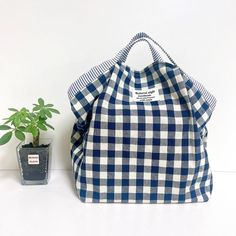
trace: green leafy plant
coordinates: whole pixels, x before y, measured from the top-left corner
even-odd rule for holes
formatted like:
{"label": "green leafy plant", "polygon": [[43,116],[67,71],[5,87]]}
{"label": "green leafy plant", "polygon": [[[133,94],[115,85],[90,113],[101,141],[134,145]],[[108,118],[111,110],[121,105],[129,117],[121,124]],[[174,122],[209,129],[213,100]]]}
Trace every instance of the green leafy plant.
{"label": "green leafy plant", "polygon": [[42,98],[39,98],[37,104],[33,104],[32,112],[24,107],[19,110],[13,108],[9,108],[9,112],[10,111],[14,113],[7,118],[3,119],[6,122],[2,125],[0,125],[0,130],[7,131],[0,139],[0,145],[3,145],[9,142],[13,135],[21,141],[24,141],[26,137],[26,133],[32,134],[33,140],[33,147],[39,146],[40,131],[46,131],[49,129],[53,129],[55,128],[48,123],[47,122],[48,119],[52,118],[53,114],[61,114],[57,109],[55,109],[53,104],[46,104]]}

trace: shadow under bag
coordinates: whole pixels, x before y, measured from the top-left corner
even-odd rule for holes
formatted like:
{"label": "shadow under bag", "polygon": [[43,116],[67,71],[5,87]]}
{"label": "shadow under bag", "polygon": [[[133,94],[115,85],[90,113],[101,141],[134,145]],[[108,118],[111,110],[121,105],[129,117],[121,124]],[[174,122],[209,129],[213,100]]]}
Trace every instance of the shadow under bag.
{"label": "shadow under bag", "polygon": [[[201,202],[208,200],[212,191],[212,175],[209,165],[206,147],[207,130],[206,125],[215,107],[216,99],[198,82],[184,73],[158,43],[144,33],[138,33],[131,40],[115,57],[93,68],[72,84],[68,92],[72,110],[76,117],[71,138],[71,154],[77,192],[82,202],[152,203],[178,203]],[[133,45],[141,41],[147,42],[153,55],[154,62],[140,71],[134,70],[125,63],[128,54]],[[168,57],[169,62],[164,62],[153,46],[153,44],[159,47]]]}

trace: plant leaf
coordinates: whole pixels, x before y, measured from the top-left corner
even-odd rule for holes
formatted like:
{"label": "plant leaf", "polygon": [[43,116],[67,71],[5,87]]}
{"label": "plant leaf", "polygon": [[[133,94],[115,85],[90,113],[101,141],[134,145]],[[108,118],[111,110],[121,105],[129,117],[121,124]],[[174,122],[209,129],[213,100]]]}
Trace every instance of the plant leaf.
{"label": "plant leaf", "polygon": [[21,141],[24,141],[25,139],[25,134],[19,130],[15,130],[15,134],[16,138],[17,138]]}
{"label": "plant leaf", "polygon": [[39,131],[38,131],[37,127],[35,127],[31,125],[30,125],[25,128],[25,132],[31,133],[33,136],[34,137],[36,137],[37,136]]}
{"label": "plant leaf", "polygon": [[25,119],[21,121],[23,122],[21,123],[27,124],[31,123],[29,120]]}
{"label": "plant leaf", "polygon": [[7,130],[11,129],[11,127],[7,125],[3,124],[5,125],[0,125],[0,130]]}
{"label": "plant leaf", "polygon": [[46,104],[45,107],[53,107],[55,105],[51,104]]}
{"label": "plant leaf", "polygon": [[39,114],[40,116],[40,118],[44,119],[48,119],[47,118],[45,114],[44,110],[40,110]]}
{"label": "plant leaf", "polygon": [[16,116],[13,121],[14,126],[17,127],[20,125],[21,121],[19,116]]}
{"label": "plant leaf", "polygon": [[47,117],[52,118],[52,114],[51,113],[48,109],[44,109],[44,112]]}
{"label": "plant leaf", "polygon": [[54,113],[59,114],[61,113],[56,109],[52,108],[48,108],[48,110]]}
{"label": "plant leaf", "polygon": [[35,115],[34,113],[28,113],[27,116],[27,118],[31,121],[34,119]]}
{"label": "plant leaf", "polygon": [[37,111],[40,110],[40,106],[36,105],[33,109],[33,111]]}
{"label": "plant leaf", "polygon": [[41,97],[40,99],[39,97],[38,102],[40,106],[44,106],[44,101]]}
{"label": "plant leaf", "polygon": [[25,132],[26,128],[24,126],[20,126],[19,128],[18,126],[18,130],[23,131],[21,132]]}
{"label": "plant leaf", "polygon": [[18,112],[18,110],[14,108],[10,108],[8,109],[9,111]]}
{"label": "plant leaf", "polygon": [[46,124],[46,120],[44,119],[39,119],[38,123],[45,125]]}
{"label": "plant leaf", "polygon": [[45,125],[51,129],[54,130],[54,127],[47,123]]}
{"label": "plant leaf", "polygon": [[38,123],[38,128],[42,130],[47,131],[47,127],[43,124],[42,123]]}
{"label": "plant leaf", "polygon": [[8,121],[4,122],[4,126],[5,125],[11,122],[11,120],[5,119],[3,119]]}
{"label": "plant leaf", "polygon": [[0,139],[0,145],[3,145],[10,141],[10,140],[12,136],[12,131],[9,132],[3,135]]}
{"label": "plant leaf", "polygon": [[42,118],[40,115],[39,120],[40,121],[45,122],[47,118]]}
{"label": "plant leaf", "polygon": [[6,119],[8,119],[12,121],[13,119],[14,121],[14,119],[19,113],[18,112],[11,115],[11,116]]}
{"label": "plant leaf", "polygon": [[19,111],[24,113],[26,112],[29,112],[29,110],[24,107]]}

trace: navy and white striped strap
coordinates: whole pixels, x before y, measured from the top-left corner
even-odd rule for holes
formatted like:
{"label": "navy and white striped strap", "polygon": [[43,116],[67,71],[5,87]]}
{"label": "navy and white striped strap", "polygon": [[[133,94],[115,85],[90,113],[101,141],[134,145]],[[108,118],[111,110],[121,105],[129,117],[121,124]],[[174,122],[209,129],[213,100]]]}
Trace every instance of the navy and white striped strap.
{"label": "navy and white striped strap", "polygon": [[133,39],[121,50],[119,52],[115,57],[104,62],[92,68],[86,73],[80,76],[70,87],[68,91],[68,95],[70,100],[72,100],[78,92],[82,89],[88,84],[93,81],[101,75],[107,71],[115,64],[119,61],[125,61],[129,52],[133,45],[137,43],[138,42],[143,41],[147,42],[150,49],[151,50],[154,61],[163,61],[158,53],[148,40],[143,38],[139,38],[142,36],[137,34],[137,37],[133,37]]}
{"label": "navy and white striped strap", "polygon": [[154,61],[158,61],[162,62],[163,60],[160,55],[157,51],[150,43],[147,39],[141,38],[142,39],[137,39],[131,40],[123,50],[120,57],[119,61],[125,62],[127,59],[129,53],[131,49],[136,43],[144,41],[145,42],[147,42],[151,51],[153,58]]}
{"label": "navy and white striped strap", "polygon": [[[68,93],[69,99],[72,101],[76,94],[85,87],[91,82],[107,71],[115,64],[119,61],[125,62],[130,51],[134,44],[138,42],[143,41],[147,42],[152,53],[154,61],[163,61],[159,53],[153,47],[148,40],[150,40],[161,49],[161,50],[167,57],[171,63],[177,66],[175,62],[168,53],[164,50],[162,46],[144,32],[140,32],[135,35],[125,47],[121,50],[119,52],[115,57],[100,64],[100,65],[96,66],[91,69],[86,73],[79,77],[70,87]],[[201,93],[204,98],[208,103],[212,111],[214,110],[216,103],[216,98],[204,88],[204,86],[186,73],[180,68],[184,78],[186,81],[191,80],[194,85]]]}
{"label": "navy and white striped strap", "polygon": [[[201,93],[204,98],[208,103],[212,111],[215,109],[216,103],[217,101],[215,97],[205,89],[203,85],[199,82],[190,76],[186,73],[179,67],[180,71],[181,71],[183,76],[186,81],[191,80],[194,85]],[[131,39],[131,40],[129,44],[140,38],[145,38],[149,39],[160,48],[162,52],[166,55],[170,62],[175,65],[178,66],[174,60],[171,57],[164,49],[163,47],[148,35],[146,33],[142,32],[138,33]],[[127,58],[129,51],[126,50],[124,53]],[[161,57],[159,55],[159,61],[163,61]],[[128,45],[127,48],[129,47]]]}
{"label": "navy and white striped strap", "polygon": [[[148,35],[147,34],[143,32],[140,32],[136,34],[130,41],[126,47],[128,49],[123,52],[123,57],[127,57],[129,52],[128,47],[129,49],[130,45],[139,39],[142,38],[144,39],[145,38],[150,40],[161,49],[161,50],[167,57],[172,64],[177,65],[175,62],[170,56],[159,43],[158,43]],[[155,50],[157,54],[158,55],[159,61],[163,61],[163,60],[159,54],[160,53],[157,53],[156,48]]]}

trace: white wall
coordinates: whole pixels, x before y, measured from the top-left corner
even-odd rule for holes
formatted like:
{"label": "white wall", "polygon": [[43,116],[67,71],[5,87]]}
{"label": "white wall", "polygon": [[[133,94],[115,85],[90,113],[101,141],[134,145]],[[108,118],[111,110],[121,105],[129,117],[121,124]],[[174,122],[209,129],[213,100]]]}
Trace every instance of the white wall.
{"label": "white wall", "polygon": [[[7,107],[14,107],[29,106],[40,96],[55,104],[61,111],[61,116],[54,118],[52,122],[56,129],[56,133],[50,133],[49,136],[54,137],[53,156],[53,169],[59,169],[70,168],[69,149],[69,138],[74,117],[70,110],[67,94],[68,87],[79,75],[100,62],[114,56],[130,39],[136,32],[143,31],[154,37],[186,71],[203,83],[218,99],[217,107],[209,124],[209,137],[208,148],[210,161],[214,170],[227,170],[236,171],[236,156],[235,152],[236,130],[235,118],[236,100],[235,56],[236,50],[236,16],[235,12],[236,2],[232,0],[200,0],[196,1],[190,0],[167,1],[153,0],[140,1],[122,0],[95,0],[91,1],[73,0],[25,0],[21,1],[15,0],[0,1],[0,119],[8,115]],[[0,169],[13,169],[17,168],[15,149],[17,141],[13,141],[12,143],[0,148]],[[146,45],[142,47],[139,45],[134,48],[127,62],[138,69],[151,61]]]}

